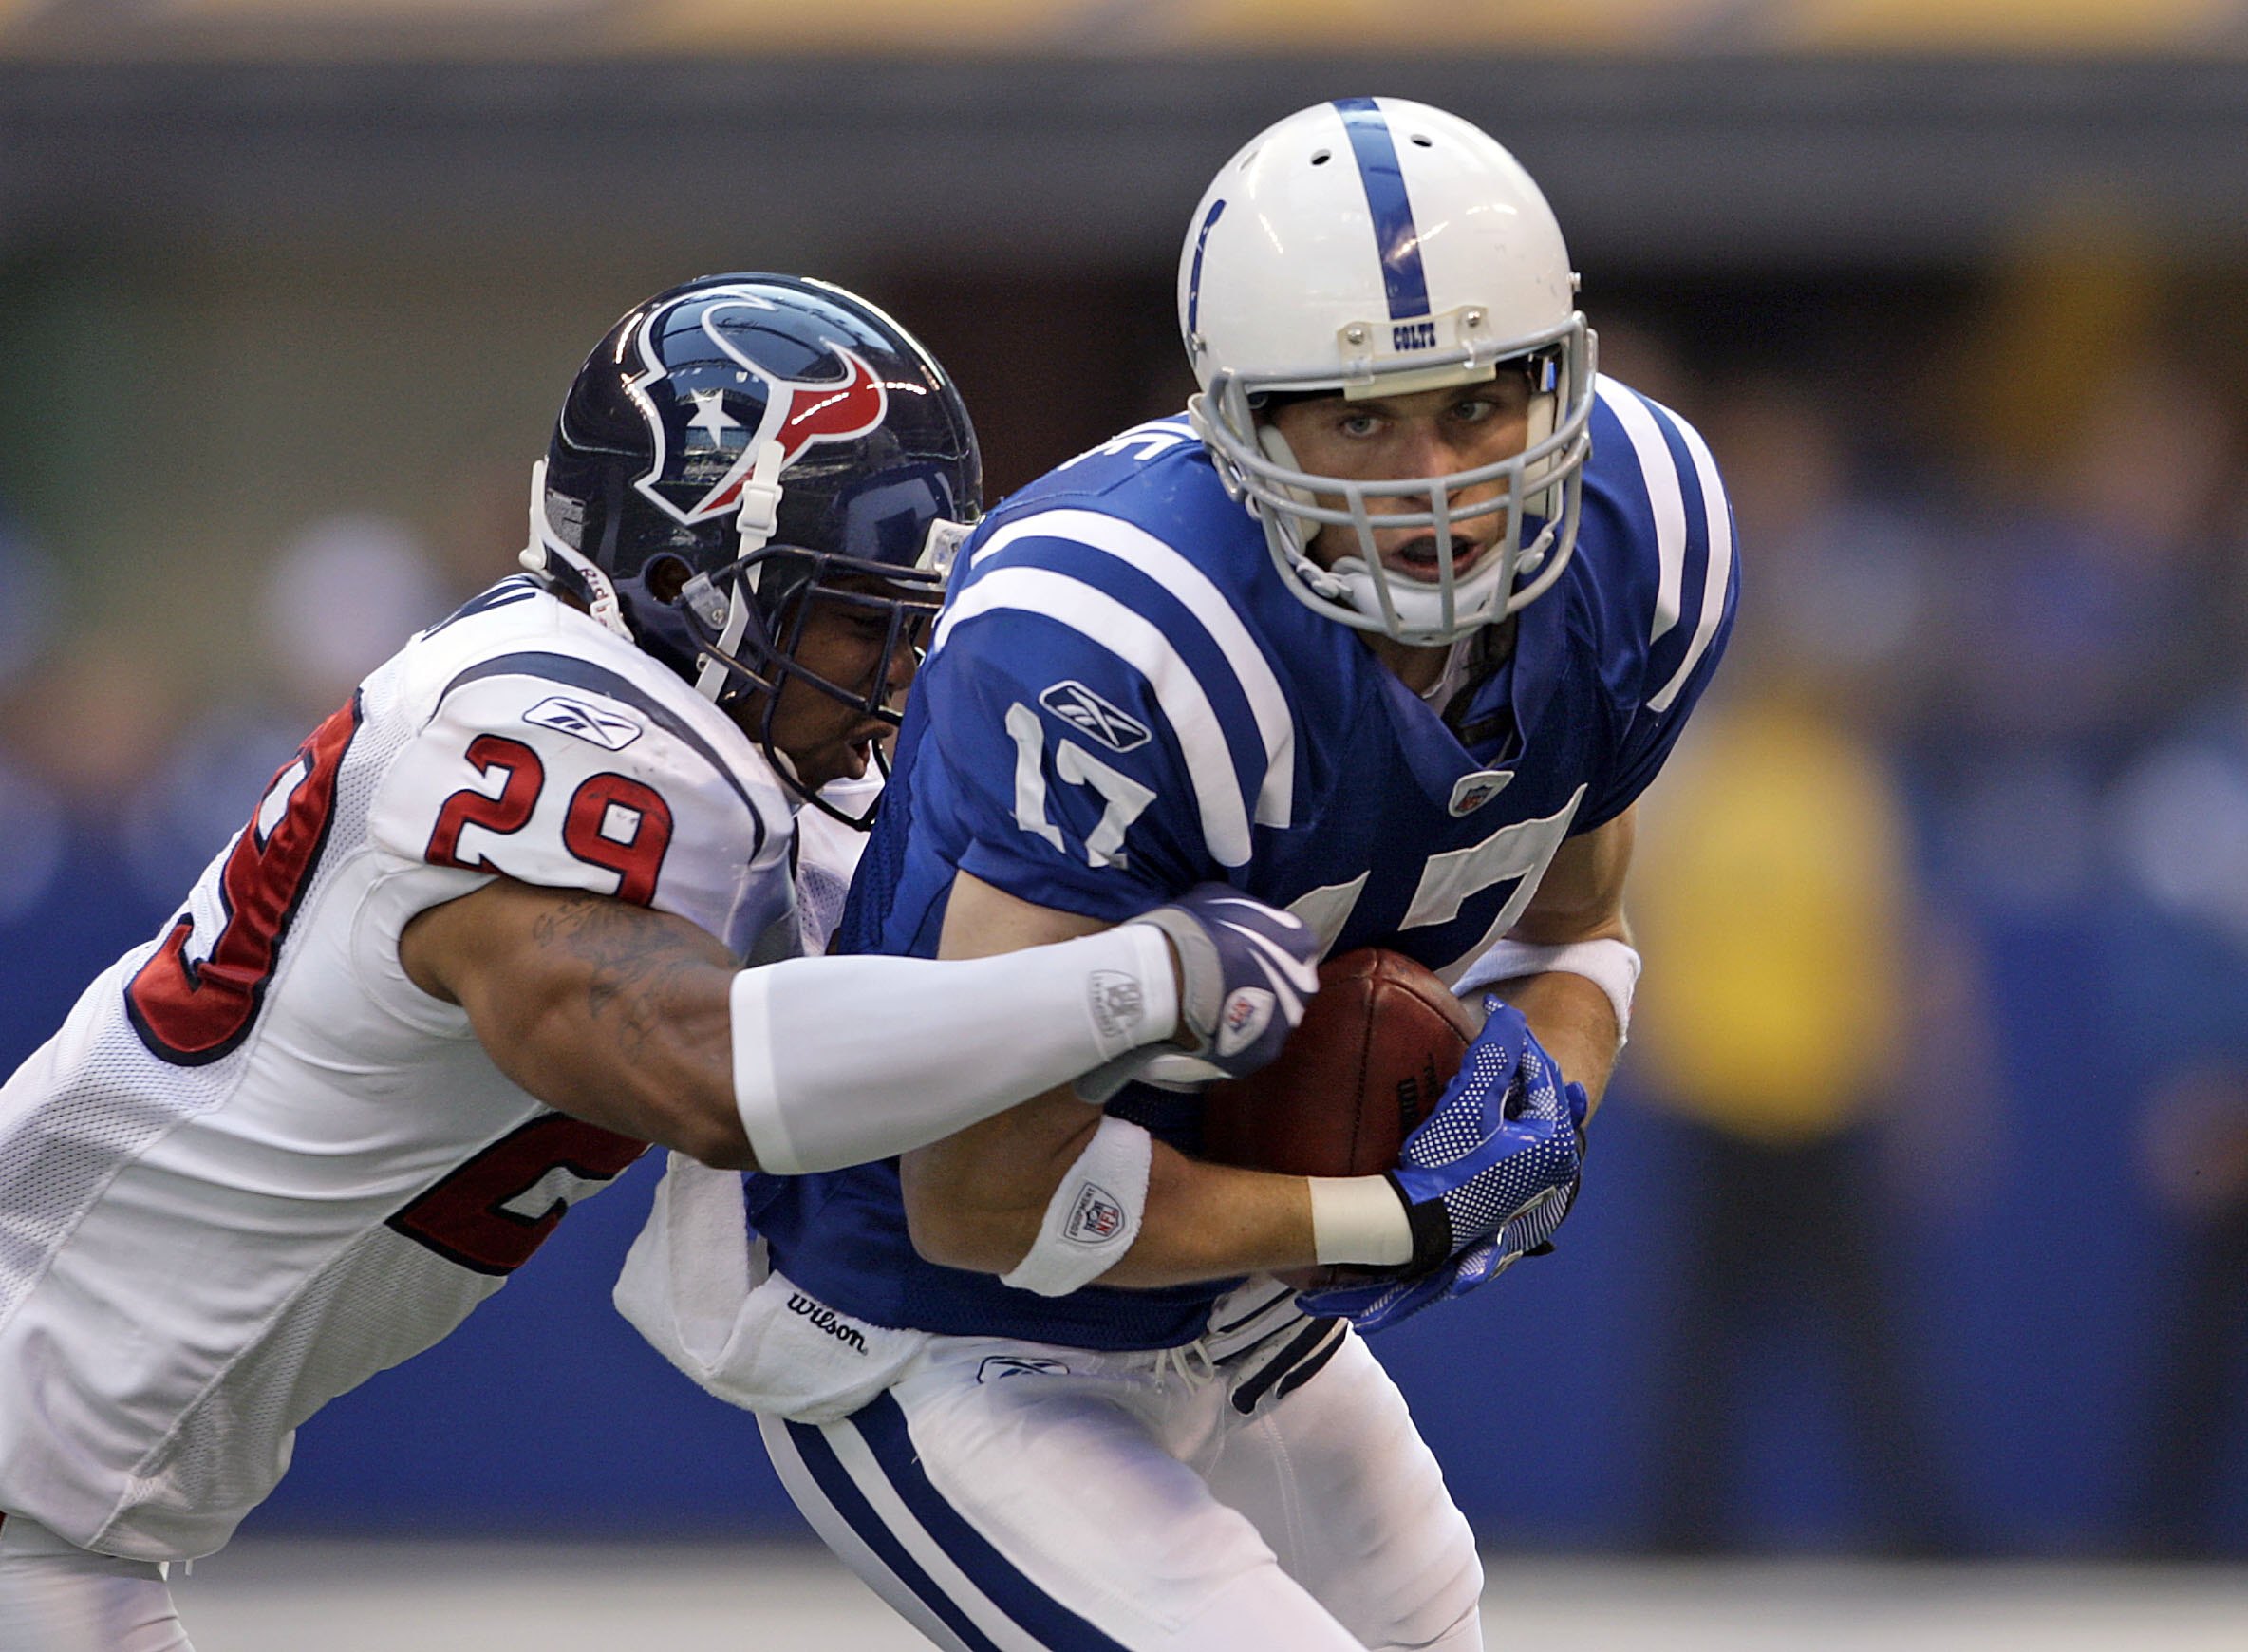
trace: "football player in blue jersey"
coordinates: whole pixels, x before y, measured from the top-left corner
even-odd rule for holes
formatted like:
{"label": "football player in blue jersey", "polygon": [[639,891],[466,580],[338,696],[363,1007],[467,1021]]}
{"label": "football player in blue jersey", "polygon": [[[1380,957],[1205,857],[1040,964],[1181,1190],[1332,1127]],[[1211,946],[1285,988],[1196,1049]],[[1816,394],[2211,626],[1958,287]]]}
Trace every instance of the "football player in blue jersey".
{"label": "football player in blue jersey", "polygon": [[831,1327],[788,1358],[745,1358],[734,1396],[760,1407],[774,1461],[822,1537],[937,1643],[957,1648],[1477,1647],[1480,1577],[1471,1533],[1360,1333],[1471,1288],[1546,1242],[1576,1193],[1583,1122],[1622,1043],[1638,966],[1622,921],[1634,808],[1719,661],[1734,604],[1734,539],[1714,461],[1682,419],[1599,374],[1560,229],[1531,178],[1467,121],[1399,99],[1347,98],[1302,111],[1258,136],[1222,169],[1190,223],[1179,273],[1179,319],[1201,390],[1184,416],[1143,424],[1058,468],[993,511],[961,550],[884,808],[843,924],[848,948],[971,958],[1081,935],[1214,879],[1304,918],[1334,951],[1378,944],[1409,953],[1489,1011],[1462,1073],[1389,1176],[1288,1177],[1198,1161],[1194,1062],[1139,1056],[882,1165],[750,1186],[761,1288]]}

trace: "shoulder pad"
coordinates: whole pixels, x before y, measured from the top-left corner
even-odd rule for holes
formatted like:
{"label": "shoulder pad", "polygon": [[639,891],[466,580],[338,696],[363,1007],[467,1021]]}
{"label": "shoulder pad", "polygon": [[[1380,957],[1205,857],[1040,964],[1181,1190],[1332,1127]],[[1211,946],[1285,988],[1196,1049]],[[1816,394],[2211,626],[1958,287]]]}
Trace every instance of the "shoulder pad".
{"label": "shoulder pad", "polygon": [[1617,621],[1630,627],[1649,654],[1642,702],[1658,713],[1668,709],[1702,662],[1732,606],[1737,554],[1731,511],[1714,459],[1699,432],[1675,412],[1603,375],[1598,382],[1594,456],[1586,470],[1588,506],[1596,499],[1607,509],[1585,513],[1588,533],[1608,522],[1608,538],[1621,541],[1607,552],[1621,605]]}
{"label": "shoulder pad", "polygon": [[789,835],[790,813],[776,782],[744,737],[674,704],[659,687],[584,653],[528,649],[467,662],[440,687],[421,729],[389,767],[375,799],[368,831],[379,847],[403,858],[496,873],[532,884],[584,890],[675,912],[725,939],[746,891],[744,870],[781,862]]}
{"label": "shoulder pad", "polygon": [[1026,701],[1092,743],[1122,754],[1148,741],[1154,730],[1169,730],[1189,770],[1208,852],[1224,866],[1246,862],[1251,824],[1285,826],[1292,817],[1295,778],[1295,718],[1276,668],[1231,591],[1195,558],[1138,524],[1096,509],[1060,506],[1016,516],[979,542],[939,624],[931,653],[938,658],[961,637],[981,664],[1017,681]]}

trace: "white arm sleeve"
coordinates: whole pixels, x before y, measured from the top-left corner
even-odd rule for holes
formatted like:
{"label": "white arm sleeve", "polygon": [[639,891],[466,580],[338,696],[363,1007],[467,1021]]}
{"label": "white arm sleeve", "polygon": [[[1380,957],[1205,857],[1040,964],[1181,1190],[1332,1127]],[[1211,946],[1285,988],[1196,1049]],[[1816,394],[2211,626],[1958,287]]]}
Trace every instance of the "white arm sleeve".
{"label": "white arm sleeve", "polygon": [[1168,944],[1154,927],[1133,922],[1090,936],[981,959],[933,960],[858,955],[794,959],[738,973],[731,993],[734,1080],[738,1105],[759,1168],[773,1173],[804,1173],[880,1159],[933,1141],[1062,1084],[1131,1049],[1167,1038],[1176,1030],[1177,986]]}

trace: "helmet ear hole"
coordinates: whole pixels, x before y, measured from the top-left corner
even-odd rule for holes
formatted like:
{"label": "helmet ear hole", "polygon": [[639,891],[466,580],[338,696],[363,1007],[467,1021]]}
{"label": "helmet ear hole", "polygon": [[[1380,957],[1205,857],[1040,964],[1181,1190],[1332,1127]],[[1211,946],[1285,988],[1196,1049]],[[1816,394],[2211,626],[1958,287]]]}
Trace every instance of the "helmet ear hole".
{"label": "helmet ear hole", "polygon": [[676,602],[692,573],[691,567],[684,559],[675,555],[659,555],[648,564],[644,574],[644,583],[650,595],[659,602],[668,604]]}

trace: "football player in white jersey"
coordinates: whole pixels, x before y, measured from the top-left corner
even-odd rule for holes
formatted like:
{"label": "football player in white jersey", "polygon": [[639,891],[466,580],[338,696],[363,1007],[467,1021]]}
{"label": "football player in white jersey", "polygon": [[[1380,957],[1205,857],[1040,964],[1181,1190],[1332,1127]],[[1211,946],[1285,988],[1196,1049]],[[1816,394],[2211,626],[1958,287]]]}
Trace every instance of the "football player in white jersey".
{"label": "football player in white jersey", "polygon": [[[526,568],[407,643],[285,762],[165,930],[93,982],[59,1032],[0,1089],[0,1644],[14,1652],[184,1648],[163,1568],[216,1550],[286,1470],[296,1427],[328,1399],[443,1337],[537,1248],[571,1202],[599,1189],[656,1142],[710,1164],[779,1173],[830,1169],[913,1146],[1152,1042],[1183,1043],[1246,1070],[1273,1050],[1301,1004],[1264,986],[1276,960],[1299,967],[1317,945],[1298,923],[1246,901],[1195,895],[1091,941],[965,964],[808,955],[795,894],[796,809],[839,810],[823,787],[863,776],[911,676],[948,545],[978,515],[979,461],[965,411],[944,371],[889,316],[837,287],[783,276],[729,274],[688,283],[632,309],[586,361],[534,482]],[[1218,1037],[1246,1004],[1264,1011],[1263,1039]]]}
{"label": "football player in white jersey", "polygon": [[[837,938],[846,950],[965,958],[1081,935],[1211,878],[1304,916],[1332,948],[1397,948],[1489,1010],[1463,1071],[1390,1175],[1306,1179],[1202,1161],[1193,1096],[1134,1080],[1096,1115],[1066,1092],[1040,1097],[889,1163],[798,1178],[753,1177],[746,1209],[768,1284],[853,1340],[861,1357],[722,1370],[754,1403],[781,1477],[822,1538],[936,1643],[957,1650],[1479,1647],[1474,1537],[1361,1333],[1472,1288],[1546,1243],[1577,1192],[1583,1125],[1620,1046],[1638,967],[1621,918],[1634,812],[1717,664],[1735,605],[1732,520],[1714,460],[1684,420],[1598,372],[1562,234],[1536,185],[1500,144],[1457,116],[1397,99],[1342,98],[1262,132],[1221,170],[1189,225],[1178,273],[1179,321],[1202,391],[1184,415],[1135,426],[1009,497],[965,543],[899,743],[897,768]],[[1538,1427],[1555,1405],[1527,1366],[1497,1378]],[[1360,1270],[1301,1295],[1274,1279],[1319,1266]],[[1159,1056],[1134,1079],[1209,1078]]]}

